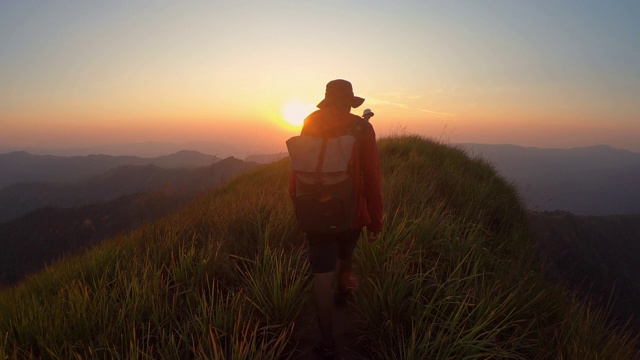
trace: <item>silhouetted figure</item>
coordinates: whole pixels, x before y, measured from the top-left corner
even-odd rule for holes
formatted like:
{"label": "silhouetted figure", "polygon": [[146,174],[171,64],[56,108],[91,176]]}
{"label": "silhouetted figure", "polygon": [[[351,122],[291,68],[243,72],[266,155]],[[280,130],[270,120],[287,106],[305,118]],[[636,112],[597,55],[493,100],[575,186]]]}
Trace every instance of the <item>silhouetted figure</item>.
{"label": "silhouetted figure", "polygon": [[[352,134],[355,139],[353,146],[348,170],[355,194],[354,206],[355,212],[348,220],[346,230],[335,232],[332,225],[325,230],[306,231],[309,259],[314,279],[313,291],[317,312],[318,322],[322,339],[317,351],[323,358],[332,358],[335,354],[335,345],[332,332],[332,323],[333,301],[338,305],[344,304],[347,298],[357,287],[357,279],[352,269],[352,256],[363,228],[369,241],[375,241],[382,229],[382,215],[383,211],[380,160],[374,130],[368,120],[351,113],[351,108],[356,108],[364,102],[363,98],[354,96],[351,83],[344,80],[333,80],[326,85],[325,98],[316,106],[320,109],[306,117],[301,133],[301,137],[325,138],[324,151],[327,147],[326,143],[327,139],[346,134]],[[292,200],[296,204],[296,186],[302,187],[300,178],[294,167],[290,177],[289,189]],[[320,165],[307,166],[313,169],[317,166],[319,174],[325,152],[319,159]],[[299,212],[300,205],[296,205],[299,224],[304,231]],[[337,277],[337,287],[334,292],[334,281]],[[318,222],[324,222],[319,213]]]}
{"label": "silhouetted figure", "polygon": [[367,121],[369,121],[371,117],[373,117],[375,114],[369,109],[365,109],[363,113],[362,118],[366,120]]}

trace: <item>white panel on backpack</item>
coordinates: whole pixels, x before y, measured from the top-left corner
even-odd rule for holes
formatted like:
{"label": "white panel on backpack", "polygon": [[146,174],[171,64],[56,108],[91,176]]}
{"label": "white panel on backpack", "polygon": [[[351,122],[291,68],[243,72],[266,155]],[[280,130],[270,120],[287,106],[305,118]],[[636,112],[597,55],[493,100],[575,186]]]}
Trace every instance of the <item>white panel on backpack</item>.
{"label": "white panel on backpack", "polygon": [[[286,143],[292,162],[291,166],[292,170],[300,172],[316,172],[323,142],[322,138],[301,135],[289,139]],[[352,152],[355,139],[352,135],[344,135],[328,139],[324,159],[322,166],[321,172],[326,173],[344,172],[347,171]]]}

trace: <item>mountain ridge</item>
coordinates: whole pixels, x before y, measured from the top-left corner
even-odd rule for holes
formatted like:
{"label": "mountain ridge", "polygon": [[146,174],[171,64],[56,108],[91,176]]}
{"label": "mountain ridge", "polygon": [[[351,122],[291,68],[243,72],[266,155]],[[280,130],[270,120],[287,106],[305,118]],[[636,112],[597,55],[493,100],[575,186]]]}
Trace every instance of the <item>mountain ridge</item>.
{"label": "mountain ridge", "polygon": [[[258,164],[242,161],[231,156],[204,167],[182,167],[164,168],[153,164],[139,165],[124,165],[106,170],[79,181],[70,183],[44,182],[27,182],[17,183],[0,189],[0,223],[13,219],[27,212],[43,206],[55,206],[62,207],[79,206],[99,202],[109,201],[121,196],[158,189],[163,189],[178,193],[197,191],[210,188],[223,182],[234,176],[259,166]],[[158,158],[158,162],[162,164],[176,164],[183,155],[176,157]],[[187,157],[193,157],[192,153],[186,153]]]}
{"label": "mountain ridge", "polygon": [[0,189],[11,184],[22,182],[42,181],[44,179],[49,182],[75,182],[119,166],[130,165],[155,165],[168,168],[195,167],[210,165],[221,159],[214,156],[192,151],[183,150],[172,154],[151,158],[146,158],[134,156],[116,156],[96,154],[81,156],[33,155],[24,151],[13,152],[0,154],[0,166],[3,170],[0,174]]}
{"label": "mountain ridge", "polygon": [[640,213],[640,188],[636,184],[640,183],[640,154],[603,145],[570,149],[550,149],[528,148],[512,145],[458,144],[457,146],[466,151],[472,156],[482,157],[492,162],[500,174],[515,184],[528,209],[534,211],[567,211],[577,215],[592,216],[635,214]]}
{"label": "mountain ridge", "polygon": [[[174,215],[103,244],[80,258],[61,261],[9,291],[0,292],[0,329],[7,329],[0,355],[34,357],[51,354],[62,357],[108,357],[281,359],[291,357],[306,359],[315,340],[311,334],[315,326],[305,315],[313,308],[306,295],[311,290],[303,236],[298,232],[286,189],[289,164],[287,158],[237,178],[199,198]],[[541,266],[527,233],[525,212],[513,187],[485,160],[469,158],[464,152],[413,135],[379,140],[386,211],[385,230],[376,243],[361,242],[355,252],[355,265],[362,282],[349,308],[356,320],[336,339],[343,354],[368,358],[483,358],[570,359],[599,358],[632,359],[638,356],[637,339],[606,323],[603,311],[588,305],[559,285],[542,279]],[[345,339],[358,338],[359,343],[345,343]]]}

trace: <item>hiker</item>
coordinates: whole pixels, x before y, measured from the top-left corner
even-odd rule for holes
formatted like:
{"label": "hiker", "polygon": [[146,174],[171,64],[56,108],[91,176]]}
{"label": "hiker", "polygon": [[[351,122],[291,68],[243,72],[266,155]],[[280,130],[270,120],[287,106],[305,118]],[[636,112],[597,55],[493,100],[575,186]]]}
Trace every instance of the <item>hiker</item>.
{"label": "hiker", "polygon": [[[383,213],[380,163],[374,129],[368,121],[350,112],[352,108],[356,108],[364,102],[363,98],[354,96],[351,83],[340,79],[329,82],[326,86],[325,98],[316,106],[320,109],[311,114],[305,119],[300,138],[325,138],[324,150],[328,153],[326,140],[344,134],[351,134],[355,139],[348,151],[351,155],[348,165],[350,187],[354,189],[353,201],[354,215],[346,214],[343,220],[348,222],[345,230],[335,232],[331,230],[339,225],[330,226],[325,230],[304,230],[324,221],[320,215],[315,219],[311,216],[311,224],[303,226],[300,212],[310,209],[296,209],[296,213],[301,230],[306,232],[309,259],[314,281],[313,290],[322,342],[316,351],[324,358],[331,358],[335,353],[335,345],[332,332],[332,320],[333,302],[340,306],[357,286],[357,279],[352,269],[352,255],[364,227],[367,241],[375,241],[382,229],[382,211]],[[292,154],[292,170],[289,185],[290,196],[296,206],[296,194],[300,191],[294,164],[296,160]],[[302,163],[310,166],[312,175],[318,165]],[[337,280],[337,290],[333,288],[334,280]],[[319,159],[325,158],[323,152]]]}
{"label": "hiker", "polygon": [[365,109],[363,113],[362,118],[368,121],[375,115],[370,109]]}

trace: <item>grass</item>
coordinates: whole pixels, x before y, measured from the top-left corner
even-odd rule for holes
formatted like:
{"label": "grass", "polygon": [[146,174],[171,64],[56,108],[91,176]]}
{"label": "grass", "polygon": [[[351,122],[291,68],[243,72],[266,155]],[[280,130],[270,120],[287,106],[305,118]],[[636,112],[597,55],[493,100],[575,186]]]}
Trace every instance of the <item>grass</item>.
{"label": "grass", "polygon": [[[288,163],[284,160],[237,179],[203,197],[176,214],[125,236],[108,241],[80,258],[62,260],[14,288],[0,292],[0,359],[45,358],[57,359],[90,358],[126,358],[281,359],[294,358],[301,352],[293,327],[309,305],[310,275],[302,236],[297,230],[286,192]],[[480,159],[471,159],[464,152],[414,135],[380,140],[386,215],[384,233],[376,243],[361,242],[356,251],[356,267],[362,282],[354,302],[358,353],[364,358],[385,359],[632,359],[638,356],[635,337],[606,323],[606,309],[597,309],[579,299],[560,286],[546,283],[527,235],[523,208],[512,185],[501,179],[491,165]]]}

